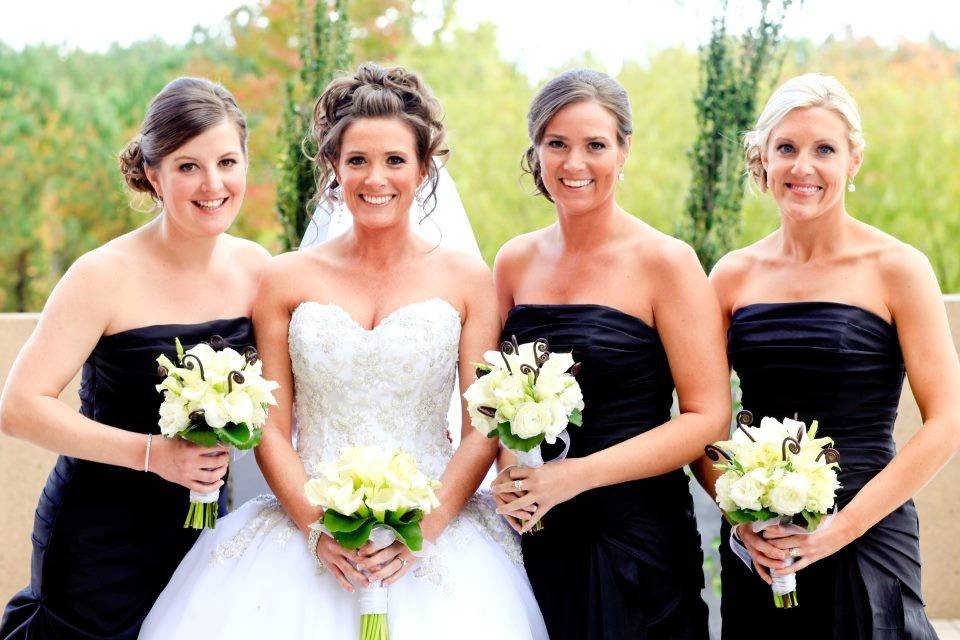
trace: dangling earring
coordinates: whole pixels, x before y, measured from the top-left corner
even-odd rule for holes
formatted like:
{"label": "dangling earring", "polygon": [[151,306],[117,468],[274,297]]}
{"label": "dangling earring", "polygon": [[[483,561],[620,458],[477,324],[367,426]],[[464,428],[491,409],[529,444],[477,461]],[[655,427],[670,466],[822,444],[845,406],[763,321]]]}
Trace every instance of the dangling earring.
{"label": "dangling earring", "polygon": [[856,191],[856,186],[854,183],[853,179],[851,178],[847,186],[847,188],[848,192],[852,192],[851,193]]}
{"label": "dangling earring", "polygon": [[421,213],[425,213],[424,210],[425,197],[423,193],[423,189],[421,188],[416,190],[415,197],[415,201],[417,205],[421,212]]}
{"label": "dangling earring", "polygon": [[344,214],[345,207],[342,187],[338,186],[331,194],[331,199],[333,200],[334,204],[333,224],[340,227]]}
{"label": "dangling earring", "polygon": [[623,181],[625,180],[625,176],[623,170],[621,169],[618,176],[618,180],[622,182]]}

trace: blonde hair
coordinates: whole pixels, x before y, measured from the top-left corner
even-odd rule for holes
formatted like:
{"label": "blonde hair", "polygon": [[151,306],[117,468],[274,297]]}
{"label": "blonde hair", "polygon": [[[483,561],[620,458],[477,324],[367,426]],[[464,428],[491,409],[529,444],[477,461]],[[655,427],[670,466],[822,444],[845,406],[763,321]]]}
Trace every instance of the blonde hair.
{"label": "blonde hair", "polygon": [[818,73],[808,73],[790,79],[780,86],[769,98],[753,129],[745,133],[743,137],[746,159],[746,171],[762,192],[766,190],[766,172],[762,163],[761,156],[768,143],[771,132],[794,109],[820,107],[832,110],[840,116],[847,125],[849,146],[852,153],[862,151],[866,145],[861,127],[861,117],[855,100],[835,77]]}

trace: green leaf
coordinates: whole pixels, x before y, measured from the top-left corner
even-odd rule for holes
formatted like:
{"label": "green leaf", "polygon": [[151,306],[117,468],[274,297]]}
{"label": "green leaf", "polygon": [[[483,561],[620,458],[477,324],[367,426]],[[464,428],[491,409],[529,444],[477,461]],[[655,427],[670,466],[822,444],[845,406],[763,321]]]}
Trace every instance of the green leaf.
{"label": "green leaf", "polygon": [[582,426],[582,413],[579,409],[575,409],[571,414],[568,420],[569,423],[578,426]]}
{"label": "green leaf", "polygon": [[823,514],[816,513],[804,510],[802,514],[807,523],[807,531],[811,532],[815,530],[819,525],[822,519]]}
{"label": "green leaf", "polygon": [[262,434],[261,429],[249,430],[245,423],[227,423],[223,428],[214,430],[221,442],[235,447],[239,449],[249,449],[259,444]]}
{"label": "green leaf", "polygon": [[218,437],[214,430],[204,424],[200,425],[194,424],[178,434],[182,438],[194,444],[204,447],[215,447],[218,443]]}
{"label": "green leaf", "polygon": [[423,539],[421,527],[419,522],[413,522],[411,523],[392,527],[400,540],[404,544],[413,551],[420,551],[422,548]]}
{"label": "green leaf", "polygon": [[331,533],[346,532],[352,532],[357,530],[368,520],[374,520],[370,517],[354,516],[347,516],[328,508],[324,513],[324,525]]}
{"label": "green leaf", "polygon": [[178,337],[175,337],[175,344],[178,360],[182,365],[183,356],[184,358],[185,353],[184,349]]}
{"label": "green leaf", "polygon": [[524,439],[515,435],[510,431],[510,422],[503,422],[498,424],[498,432],[502,443],[510,450],[517,451],[527,452],[542,443],[545,437],[543,434],[530,438]]}
{"label": "green leaf", "polygon": [[348,532],[338,532],[334,533],[334,538],[344,547],[348,549],[357,549],[367,542],[373,527],[376,523],[376,519],[371,518],[361,521],[362,525],[354,531]]}

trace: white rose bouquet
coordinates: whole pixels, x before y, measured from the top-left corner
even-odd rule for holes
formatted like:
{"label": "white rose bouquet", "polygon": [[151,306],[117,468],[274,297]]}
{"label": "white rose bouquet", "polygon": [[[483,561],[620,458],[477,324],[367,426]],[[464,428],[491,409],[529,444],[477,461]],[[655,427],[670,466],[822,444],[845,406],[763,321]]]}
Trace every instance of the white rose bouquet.
{"label": "white rose bouquet", "polygon": [[[752,426],[753,416],[749,411],[741,411],[737,417],[737,427],[731,439],[706,446],[706,454],[716,462],[715,467],[726,472],[716,480],[716,500],[731,524],[750,523],[754,531],[760,531],[769,526],[802,523],[798,531],[813,532],[820,525],[823,518],[835,505],[835,494],[840,485],[837,478],[839,453],[831,447],[832,441],[829,437],[816,438],[817,422],[813,421],[808,431],[804,422],[785,418],[782,422],[770,417],[763,417],[758,428]],[[774,577],[772,587],[777,608],[792,608],[798,605],[795,574]],[[792,564],[792,557],[785,561]]]}
{"label": "white rose bouquet", "polygon": [[[358,549],[370,539],[379,550],[398,540],[415,553],[423,548],[423,538],[420,523],[423,517],[440,505],[434,490],[441,484],[419,471],[413,458],[408,454],[397,451],[388,452],[372,447],[353,447],[342,450],[337,461],[320,464],[317,475],[306,483],[305,492],[309,502],[324,509],[322,524],[315,525],[345,548]],[[360,592],[361,620],[360,640],[387,640],[387,591],[377,581]]]}
{"label": "white rose bouquet", "polygon": [[[501,344],[499,351],[489,351],[484,355],[485,363],[477,365],[478,378],[464,393],[472,425],[489,437],[499,437],[502,444],[515,453],[521,466],[538,467],[544,464],[540,449],[543,440],[552,445],[559,438],[566,448],[557,459],[565,457],[569,444],[569,435],[565,432],[570,424],[581,426],[584,406],[582,391],[575,378],[580,368],[570,353],[550,353],[548,342],[542,338],[530,343],[518,344],[515,336]],[[534,526],[533,531],[541,530],[543,525],[539,522]]]}
{"label": "white rose bouquet", "polygon": [[[161,434],[168,438],[179,437],[205,447],[210,447],[220,443],[240,449],[249,449],[259,444],[269,405],[277,405],[271,392],[280,385],[261,376],[262,364],[254,347],[247,347],[240,353],[228,347],[220,336],[212,336],[210,343],[198,344],[185,352],[179,339],[175,339],[178,365],[162,354],[157,358],[159,375],[164,379],[155,388],[165,396],[159,410]],[[190,505],[184,527],[199,529],[215,527],[217,517],[219,490],[204,494],[190,491]]]}

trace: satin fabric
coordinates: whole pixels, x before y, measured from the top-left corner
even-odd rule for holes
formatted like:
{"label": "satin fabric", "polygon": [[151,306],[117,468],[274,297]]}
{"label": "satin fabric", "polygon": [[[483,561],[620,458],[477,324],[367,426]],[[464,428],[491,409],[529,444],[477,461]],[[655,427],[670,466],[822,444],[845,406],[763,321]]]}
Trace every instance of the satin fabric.
{"label": "satin fabric", "polygon": [[[526,569],[552,640],[695,638],[707,639],[707,609],[699,595],[703,584],[702,555],[686,473],[679,469],[663,475],[591,490],[555,507],[544,517],[544,530],[522,536],[522,547]],[[521,344],[546,337],[553,352],[571,351],[582,367],[577,377],[584,394],[583,427],[570,427],[572,458],[588,456],[669,421],[674,385],[663,346],[657,332],[638,318],[602,305],[577,304],[573,305],[518,305],[510,311],[503,332],[504,340],[514,335]],[[549,460],[556,452],[545,446],[544,457]]]}
{"label": "satin fabric", "polygon": [[[831,436],[840,455],[838,507],[848,504],[860,489],[892,460],[896,452],[892,434],[905,371],[895,326],[866,309],[833,302],[753,303],[734,312],[728,335],[729,362],[740,377],[743,407],[753,413],[757,422],[764,416],[797,418],[808,423],[819,421],[818,436]],[[888,639],[931,639],[937,637],[925,614],[921,594],[917,512],[910,499],[852,543],[797,573],[799,607],[791,610],[776,610],[769,587],[728,548],[729,526],[724,522],[721,538],[723,638],[741,638],[748,630],[768,629],[779,638]]]}
{"label": "satin fabric", "polygon": [[[0,629],[0,639],[70,639],[134,640],[150,608],[199,533],[182,527],[189,503],[189,491],[156,475],[61,455],[48,478],[36,508],[30,585],[13,597],[6,607]],[[253,343],[252,325],[246,317],[185,325],[159,325],[137,328],[101,337],[83,367],[80,392],[82,414],[93,420],[132,432],[159,434],[158,411],[163,396],[154,389],[159,382],[156,359],[160,353],[175,358],[174,339],[178,336],[185,349],[219,334],[235,350]],[[226,493],[221,491],[221,509]]]}

